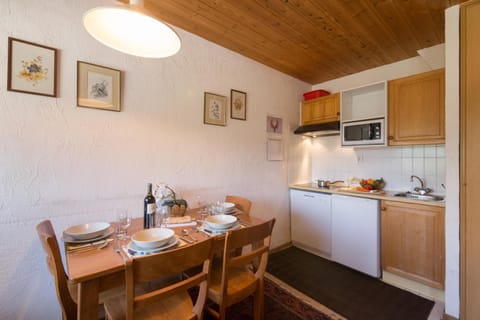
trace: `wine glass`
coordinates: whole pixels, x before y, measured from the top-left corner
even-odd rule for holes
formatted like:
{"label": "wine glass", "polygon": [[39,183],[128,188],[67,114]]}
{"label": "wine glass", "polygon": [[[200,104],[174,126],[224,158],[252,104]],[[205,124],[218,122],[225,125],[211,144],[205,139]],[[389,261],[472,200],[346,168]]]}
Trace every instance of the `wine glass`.
{"label": "wine glass", "polygon": [[132,219],[128,212],[120,212],[118,215],[118,226],[120,230],[119,231],[119,239],[124,240],[128,239],[129,238],[128,233],[128,229],[132,223]]}

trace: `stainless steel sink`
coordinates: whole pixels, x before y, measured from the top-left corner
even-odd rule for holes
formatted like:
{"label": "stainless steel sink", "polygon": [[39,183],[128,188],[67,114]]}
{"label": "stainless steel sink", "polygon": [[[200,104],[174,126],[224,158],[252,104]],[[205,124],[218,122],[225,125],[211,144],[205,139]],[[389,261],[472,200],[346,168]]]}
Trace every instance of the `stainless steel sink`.
{"label": "stainless steel sink", "polygon": [[393,195],[396,197],[402,197],[419,200],[428,201],[442,201],[446,198],[443,196],[427,194],[421,194],[409,192],[400,192],[402,193],[397,193]]}

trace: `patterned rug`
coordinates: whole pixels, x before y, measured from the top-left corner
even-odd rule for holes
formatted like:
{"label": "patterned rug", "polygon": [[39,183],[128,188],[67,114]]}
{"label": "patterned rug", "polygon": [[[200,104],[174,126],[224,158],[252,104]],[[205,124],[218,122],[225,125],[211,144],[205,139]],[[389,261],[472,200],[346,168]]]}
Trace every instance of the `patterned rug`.
{"label": "patterned rug", "polygon": [[[265,295],[265,320],[343,320],[345,319],[329,309],[292,288],[270,274],[265,274],[265,285],[264,289]],[[227,320],[248,320],[253,319],[253,299],[249,298],[241,302],[228,308],[227,311]],[[203,318],[209,320],[214,318],[207,314]]]}

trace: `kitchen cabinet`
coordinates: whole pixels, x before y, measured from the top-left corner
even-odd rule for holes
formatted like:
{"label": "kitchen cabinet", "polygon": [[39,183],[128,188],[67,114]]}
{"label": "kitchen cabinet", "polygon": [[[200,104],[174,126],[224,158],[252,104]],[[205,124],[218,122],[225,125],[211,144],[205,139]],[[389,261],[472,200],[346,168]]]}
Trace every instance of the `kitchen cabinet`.
{"label": "kitchen cabinet", "polygon": [[358,197],[339,195],[332,195],[332,260],[357,270],[375,277],[381,277],[380,258],[380,235],[379,200],[370,199]]}
{"label": "kitchen cabinet", "polygon": [[444,69],[441,69],[394,80],[388,82],[388,144],[393,146],[400,145],[429,144],[445,144],[445,73]]}
{"label": "kitchen cabinet", "polygon": [[310,192],[298,190],[290,190],[291,204],[291,227],[292,243],[314,253],[330,257],[331,247],[331,195],[322,193]]}
{"label": "kitchen cabinet", "polygon": [[444,267],[445,263],[444,254],[445,241],[444,230],[444,208],[440,207],[392,201],[383,201],[381,213],[381,259],[383,270],[423,283],[435,288],[444,289]]}
{"label": "kitchen cabinet", "polygon": [[301,124],[306,125],[322,123],[335,121],[339,121],[340,117],[340,93],[336,93],[327,96],[321,97],[315,99],[304,101],[301,108]]}

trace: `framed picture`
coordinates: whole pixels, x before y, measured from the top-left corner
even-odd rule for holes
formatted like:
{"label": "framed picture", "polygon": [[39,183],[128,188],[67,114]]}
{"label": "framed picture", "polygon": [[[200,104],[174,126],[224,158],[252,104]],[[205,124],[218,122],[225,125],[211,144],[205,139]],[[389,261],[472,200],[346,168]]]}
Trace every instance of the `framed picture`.
{"label": "framed picture", "polygon": [[121,108],[121,71],[114,69],[81,61],[77,61],[77,106],[82,107],[101,109],[120,112]]}
{"label": "framed picture", "polygon": [[246,93],[244,92],[231,89],[231,108],[230,115],[232,119],[246,120]]}
{"label": "framed picture", "polygon": [[282,118],[274,116],[269,116],[271,115],[267,116],[267,124],[266,122],[267,133],[276,134],[277,134],[281,135],[283,130],[283,122]]}
{"label": "framed picture", "polygon": [[226,98],[227,97],[207,92],[204,92],[204,123],[213,125],[226,126]]}
{"label": "framed picture", "polygon": [[8,65],[7,90],[25,93],[56,97],[57,95],[57,49],[14,38],[8,37]]}

